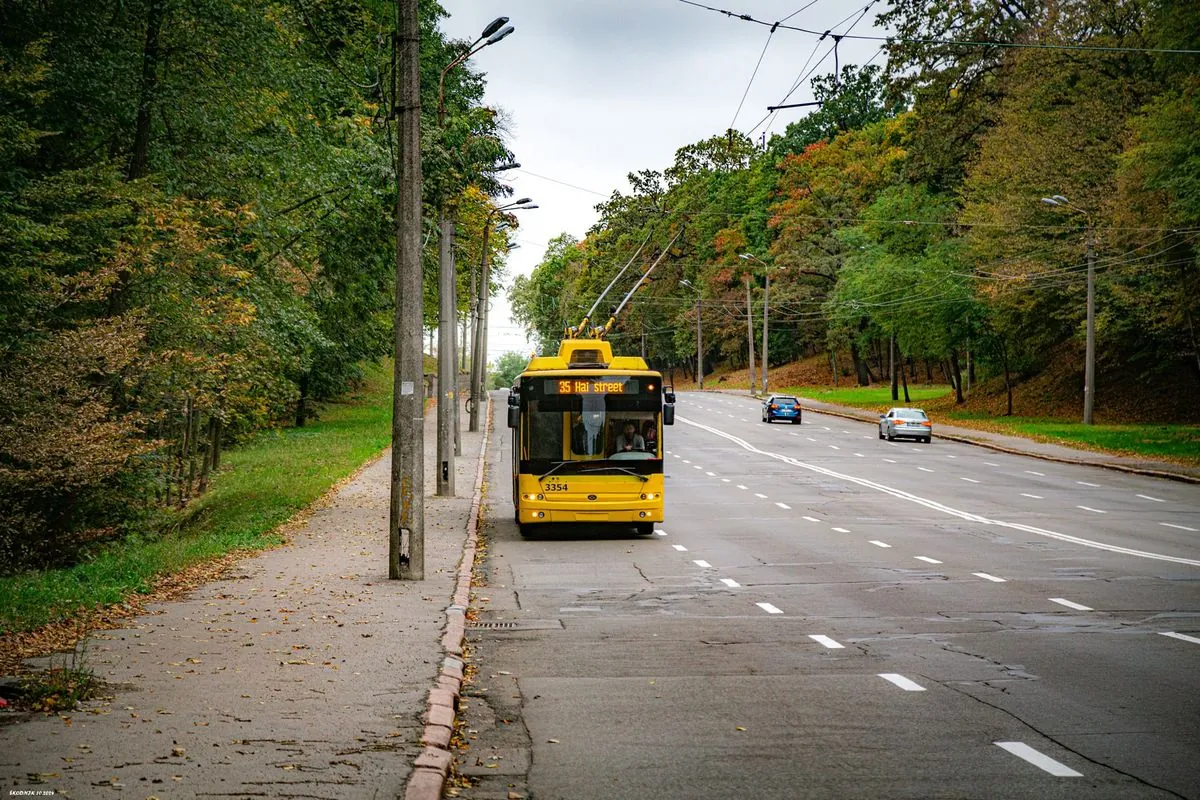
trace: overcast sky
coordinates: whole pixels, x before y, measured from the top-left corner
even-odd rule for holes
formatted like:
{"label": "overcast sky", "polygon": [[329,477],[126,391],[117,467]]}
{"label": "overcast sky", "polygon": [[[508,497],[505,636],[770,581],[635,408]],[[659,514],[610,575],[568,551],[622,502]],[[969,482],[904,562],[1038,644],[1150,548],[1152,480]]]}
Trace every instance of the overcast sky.
{"label": "overcast sky", "polygon": [[[516,32],[472,57],[473,68],[486,73],[486,104],[503,110],[509,124],[509,146],[522,168],[502,173],[518,197],[531,197],[540,209],[523,212],[509,264],[510,275],[529,274],[542,258],[548,241],[564,232],[581,239],[599,216],[593,207],[615,191],[629,192],[626,174],[644,169],[662,170],[673,164],[675,150],[734,128],[753,137],[783,132],[788,123],[801,118],[807,109],[784,110],[769,116],[766,106],[813,100],[808,79],[796,83],[816,65],[815,76],[835,71],[831,39],[818,43],[818,36],[756,24],[675,0],[440,0],[448,15],[441,28],[448,37],[473,41],[495,16],[508,16]],[[703,5],[786,25],[845,34],[860,16],[868,0],[706,0]],[[508,351],[531,352],[521,327],[509,319],[506,299],[494,300],[489,325],[489,361]],[[840,64],[884,63],[879,41],[842,39],[836,52]],[[854,35],[883,36],[873,19],[884,4],[874,4],[850,32]]]}

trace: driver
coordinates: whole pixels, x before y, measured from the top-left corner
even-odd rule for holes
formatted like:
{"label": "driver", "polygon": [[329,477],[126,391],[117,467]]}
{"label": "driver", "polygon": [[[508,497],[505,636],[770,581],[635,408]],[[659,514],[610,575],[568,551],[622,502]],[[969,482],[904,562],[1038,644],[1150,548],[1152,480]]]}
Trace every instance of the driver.
{"label": "driver", "polygon": [[622,433],[616,438],[616,452],[626,452],[645,449],[645,442],[642,436],[637,433],[636,426],[633,421],[625,421]]}

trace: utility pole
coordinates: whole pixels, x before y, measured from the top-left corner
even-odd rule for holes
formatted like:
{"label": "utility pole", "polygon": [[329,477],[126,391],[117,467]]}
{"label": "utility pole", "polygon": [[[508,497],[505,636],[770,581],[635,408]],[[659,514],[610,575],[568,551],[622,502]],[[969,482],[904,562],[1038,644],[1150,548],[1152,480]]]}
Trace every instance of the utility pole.
{"label": "utility pole", "polygon": [[453,445],[454,408],[456,404],[456,361],[454,352],[456,301],[456,278],[453,254],[453,244],[455,228],[453,217],[442,202],[439,217],[439,287],[437,439],[437,496],[455,497],[455,471]]}
{"label": "utility pole", "polygon": [[762,334],[761,388],[762,394],[766,397],[768,389],[768,330],[770,275],[770,266],[764,265],[765,282],[763,323]]}
{"label": "utility pole", "polygon": [[1083,424],[1090,426],[1093,422],[1093,412],[1095,388],[1095,300],[1094,233],[1090,215],[1086,215],[1087,225],[1087,266],[1086,335]]}
{"label": "utility pole", "polygon": [[701,301],[699,296],[697,296],[696,303],[697,333],[697,368],[698,390],[703,391],[703,372],[702,349]]}
{"label": "utility pole", "polygon": [[752,317],[751,290],[749,273],[747,272],[744,277],[746,291],[747,311],[747,327],[749,362],[749,389],[751,394],[754,394],[756,381],[755,364],[754,335]]}
{"label": "utility pole", "polygon": [[397,0],[397,94],[394,99],[397,122],[396,280],[395,341],[395,360],[389,524],[389,579],[424,580],[423,382],[422,333],[422,270],[420,251],[422,171],[420,157],[420,78],[418,9],[415,0]]}

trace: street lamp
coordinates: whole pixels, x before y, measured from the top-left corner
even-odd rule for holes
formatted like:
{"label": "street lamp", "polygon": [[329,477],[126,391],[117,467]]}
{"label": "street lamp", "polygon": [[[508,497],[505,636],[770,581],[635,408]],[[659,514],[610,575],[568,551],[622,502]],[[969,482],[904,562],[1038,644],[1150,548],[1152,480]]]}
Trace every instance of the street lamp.
{"label": "street lamp", "polygon": [[486,364],[486,331],[489,289],[488,256],[488,238],[491,227],[491,220],[496,214],[506,211],[528,210],[539,208],[527,197],[510,203],[492,208],[486,215],[482,242],[479,291],[476,298],[475,328],[472,345],[472,362],[469,417],[469,431],[474,432],[479,429],[479,412],[484,396],[483,381]]}
{"label": "street lamp", "polygon": [[444,82],[448,71],[486,47],[496,43],[514,32],[514,26],[504,27],[510,18],[501,16],[495,19],[483,30],[479,38],[461,55],[455,59],[442,71],[439,81],[439,93],[438,120],[439,128],[443,125],[445,112],[444,105]]}
{"label": "street lamp", "polygon": [[[765,284],[761,355],[762,362],[761,377],[761,392],[765,396],[768,390],[768,331],[770,271],[773,267],[751,253],[744,253],[739,255],[740,259],[756,261],[764,267]],[[753,394],[753,385],[750,390]]]}
{"label": "street lamp", "polygon": [[[444,197],[438,202],[439,264],[438,290],[439,294],[437,440],[437,471],[436,492],[437,496],[455,496],[455,476],[454,457],[461,454],[457,406],[457,375],[455,347],[455,324],[457,308],[457,284],[453,253],[453,242],[455,223],[452,213],[448,213]],[[449,71],[482,49],[501,40],[514,31],[512,26],[504,27],[509,17],[498,17],[487,26],[475,42],[443,69],[439,81],[438,126],[443,129],[445,118],[444,82]],[[500,169],[512,168],[504,164]]]}
{"label": "street lamp", "polygon": [[1092,425],[1093,415],[1095,384],[1095,308],[1094,231],[1091,213],[1072,203],[1064,195],[1053,195],[1041,198],[1041,202],[1048,205],[1065,208],[1083,216],[1086,222],[1087,276],[1086,317],[1086,334],[1083,425]]}
{"label": "street lamp", "polygon": [[683,285],[693,289],[697,292],[695,303],[697,326],[696,336],[697,340],[697,356],[696,371],[698,390],[703,391],[702,329],[701,322],[701,305],[700,290],[689,281],[683,278],[680,282]]}

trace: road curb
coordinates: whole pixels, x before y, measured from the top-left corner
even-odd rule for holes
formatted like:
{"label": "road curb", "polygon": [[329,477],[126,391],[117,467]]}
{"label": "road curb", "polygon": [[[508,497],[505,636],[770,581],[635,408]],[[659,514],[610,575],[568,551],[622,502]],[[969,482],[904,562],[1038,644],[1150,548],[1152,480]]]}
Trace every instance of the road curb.
{"label": "road curb", "polygon": [[452,761],[450,743],[464,676],[463,649],[466,627],[466,613],[469,605],[471,581],[477,552],[484,479],[491,428],[491,398],[489,394],[471,509],[467,525],[467,533],[456,575],[456,583],[451,605],[446,608],[447,619],[441,643],[446,654],[435,685],[429,693],[424,719],[426,726],[421,741],[424,747],[414,763],[404,794],[404,800],[440,800]]}

